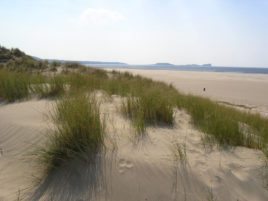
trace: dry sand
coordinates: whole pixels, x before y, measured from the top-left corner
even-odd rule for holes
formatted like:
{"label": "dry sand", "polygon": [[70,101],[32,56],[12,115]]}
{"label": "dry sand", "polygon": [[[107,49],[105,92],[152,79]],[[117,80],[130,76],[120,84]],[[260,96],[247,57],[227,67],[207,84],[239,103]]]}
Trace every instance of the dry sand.
{"label": "dry sand", "polygon": [[41,100],[43,101],[30,101],[19,103],[4,105],[0,105],[0,201],[13,200],[20,194],[32,186],[32,181],[34,181],[34,173],[39,170],[33,169],[32,157],[33,151],[42,141],[47,129],[48,123],[44,114],[49,110],[51,103],[48,101]]}
{"label": "dry sand", "polygon": [[[28,200],[84,201],[89,200],[104,201],[171,201],[175,200],[200,201],[216,200],[221,201],[268,201],[268,192],[265,185],[268,180],[263,168],[263,155],[260,151],[241,147],[229,150],[221,150],[204,146],[202,139],[203,134],[192,127],[189,115],[182,111],[175,111],[176,121],[174,128],[164,128],[152,127],[147,129],[147,136],[141,139],[135,137],[130,121],[122,117],[118,110],[121,99],[114,95],[111,101],[104,101],[101,105],[101,113],[106,122],[107,135],[105,140],[107,147],[106,152],[97,156],[94,166],[85,162],[73,161],[43,180],[40,185],[36,185],[36,178],[40,177],[40,172],[26,154],[32,151],[39,144],[44,144],[46,139],[47,123],[46,115],[51,108],[51,102],[37,100],[5,105],[0,105],[0,201],[7,201],[17,200],[18,194]],[[181,147],[181,151],[186,153],[185,161],[180,159],[177,147]]]}
{"label": "dry sand", "polygon": [[[180,91],[189,94],[199,95],[209,97],[214,100],[227,102],[238,106],[241,105],[250,108],[250,110],[258,112],[263,115],[268,117],[268,75],[260,74],[227,73],[205,72],[176,71],[164,70],[148,70],[126,69],[115,69],[117,70],[130,72],[154,79],[155,80],[163,81],[167,83],[171,83]],[[204,93],[203,88],[207,88]]]}

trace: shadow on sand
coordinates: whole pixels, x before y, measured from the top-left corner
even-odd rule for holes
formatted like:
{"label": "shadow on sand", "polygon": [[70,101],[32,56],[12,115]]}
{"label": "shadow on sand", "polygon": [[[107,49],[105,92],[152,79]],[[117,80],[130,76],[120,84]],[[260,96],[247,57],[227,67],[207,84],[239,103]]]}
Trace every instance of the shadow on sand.
{"label": "shadow on sand", "polygon": [[89,158],[84,157],[79,159],[74,160],[64,164],[60,167],[52,171],[43,179],[30,198],[31,201],[39,201],[43,200],[54,201],[75,201],[96,200],[100,193],[105,193],[106,188],[104,175],[105,173],[105,156],[102,154],[98,154],[93,157]]}

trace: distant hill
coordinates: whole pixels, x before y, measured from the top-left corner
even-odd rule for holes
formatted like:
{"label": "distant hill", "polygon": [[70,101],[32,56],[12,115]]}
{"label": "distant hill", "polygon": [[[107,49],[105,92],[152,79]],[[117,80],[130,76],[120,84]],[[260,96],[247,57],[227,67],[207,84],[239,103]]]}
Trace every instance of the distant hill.
{"label": "distant hill", "polygon": [[[38,57],[32,56],[26,54],[22,51],[16,48],[8,49],[0,45],[0,65],[19,66],[19,67],[36,68],[41,69],[39,68],[54,67],[63,64],[75,66],[82,65],[94,66],[98,67],[107,66],[118,66],[116,67],[125,66],[132,66],[128,64],[121,62],[114,62],[92,61],[87,61],[71,60],[49,59],[42,59]],[[209,64],[198,65],[200,64],[196,64],[176,65],[171,63],[165,62],[159,62],[159,63],[143,65],[140,66],[146,66],[151,67],[153,66],[157,68],[175,68],[179,67],[184,68],[191,68],[202,67],[206,68],[212,67],[212,65],[208,63]]]}
{"label": "distant hill", "polygon": [[25,54],[25,53],[20,50],[16,48],[8,49],[2,46],[0,46],[0,63],[6,63],[10,61],[22,58],[31,58]]}
{"label": "distant hill", "polygon": [[212,64],[204,64],[201,66],[206,67],[212,67]]}
{"label": "distant hill", "polygon": [[124,65],[124,66],[128,65],[128,64],[120,62],[113,62],[91,61],[79,61],[69,60],[47,59],[42,59],[38,57],[25,54],[25,53],[17,48],[8,49],[0,45],[0,68],[6,68],[19,70],[34,69],[38,70],[43,69],[52,68],[52,69],[58,66],[64,66],[68,68],[77,68],[82,66],[83,65],[93,66],[104,65],[102,66],[108,65],[106,66],[112,65],[117,66]]}
{"label": "distant hill", "polygon": [[174,64],[168,63],[157,63],[152,65],[161,66],[174,66]]}
{"label": "distant hill", "polygon": [[[94,61],[86,61],[70,60],[65,60],[51,59],[47,59],[48,62],[53,62],[68,63],[78,63],[84,65],[128,65],[127,63],[117,62],[110,62]],[[38,59],[40,59],[39,57]]]}
{"label": "distant hill", "polygon": [[129,65],[127,63],[117,62],[108,62],[94,61],[80,61],[79,63],[83,64],[94,65]]}
{"label": "distant hill", "polygon": [[48,62],[44,61],[26,54],[22,51],[17,48],[13,48],[9,49],[2,46],[0,46],[0,68],[6,68],[16,70],[38,69],[43,69],[48,68]]}

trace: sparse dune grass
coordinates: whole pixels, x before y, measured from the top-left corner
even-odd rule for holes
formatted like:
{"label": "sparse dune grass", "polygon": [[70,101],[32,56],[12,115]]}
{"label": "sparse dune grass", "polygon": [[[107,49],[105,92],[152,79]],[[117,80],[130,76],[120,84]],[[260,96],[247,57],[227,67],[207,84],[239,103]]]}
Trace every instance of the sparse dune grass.
{"label": "sparse dune grass", "polygon": [[44,95],[48,93],[47,92],[49,88],[48,89],[48,84],[47,77],[46,77],[42,75],[38,74],[39,75],[32,76],[31,79],[31,86],[30,88],[31,94],[36,95],[41,98],[46,96]]}
{"label": "sparse dune grass", "polygon": [[64,79],[64,77],[60,75],[55,75],[57,76],[53,76],[49,81],[49,90],[44,94],[42,95],[45,97],[54,97],[59,96],[64,94],[64,86],[66,82]]}
{"label": "sparse dune grass", "polygon": [[113,71],[113,77],[108,83],[108,93],[115,93],[126,97],[123,101],[121,106],[121,110],[124,115],[132,120],[134,126],[137,132],[137,133],[141,134],[145,132],[147,126],[154,125],[154,126],[159,125],[172,126],[174,122],[173,110],[176,105],[176,96],[177,92],[171,85],[167,85],[161,82],[156,82],[150,79],[144,78],[140,76],[135,76],[129,73],[120,73]]}
{"label": "sparse dune grass", "polygon": [[9,102],[13,102],[20,99],[27,98],[29,95],[29,91],[30,83],[29,81],[30,75],[26,73],[15,72],[3,70],[0,70],[0,98],[1,98]]}
{"label": "sparse dune grass", "polygon": [[64,94],[65,92],[65,86],[67,82],[66,78],[62,75],[58,75],[47,77],[48,76],[34,75],[31,81],[31,92],[41,98],[51,98],[58,97]]}
{"label": "sparse dune grass", "polygon": [[148,125],[164,125],[162,124],[172,125],[173,120],[172,113],[174,107],[185,109],[191,115],[193,124],[206,134],[213,137],[219,145],[223,146],[227,145],[234,146],[245,146],[251,148],[262,149],[264,153],[268,156],[268,119],[260,116],[259,114],[254,114],[237,110],[237,109],[221,105],[207,98],[183,94],[176,90],[170,85],[133,75],[129,73],[120,73],[113,71],[113,79],[110,80],[108,84],[108,92],[117,94],[128,97],[122,102],[121,110],[124,115],[132,119],[134,126],[139,133],[143,133]]}
{"label": "sparse dune grass", "polygon": [[160,82],[155,82],[150,79],[143,78],[140,76],[135,76],[129,73],[121,73],[113,71],[109,77],[106,72],[102,70],[93,71],[89,71],[83,74],[70,74],[69,77],[71,92],[78,92],[76,91],[89,92],[95,90],[105,90],[109,95],[116,94],[127,97],[128,97],[122,104],[122,110],[125,116],[130,117],[133,121],[134,126],[139,134],[145,131],[146,126],[151,125],[173,125],[173,109],[176,103],[175,99],[176,91],[173,87]]}
{"label": "sparse dune grass", "polygon": [[257,114],[251,114],[247,112],[242,112],[230,107],[224,106],[212,101],[209,99],[196,96],[188,95],[181,95],[181,97],[178,101],[178,106],[181,108],[185,108],[190,114],[192,116],[193,124],[203,131],[205,133],[213,136],[217,141],[220,145],[245,146],[250,148],[267,149],[268,135],[268,119],[264,118]]}
{"label": "sparse dune grass", "polygon": [[125,99],[122,104],[122,111],[124,115],[132,119],[137,132],[142,134],[145,130],[146,126],[151,125],[165,125],[172,126],[174,121],[173,109],[173,105],[168,98],[166,98],[161,90],[155,89],[150,88],[141,93],[138,97],[130,96]]}
{"label": "sparse dune grass", "polygon": [[101,89],[101,83],[107,82],[106,81],[106,79],[94,74],[85,74],[73,73],[68,76],[69,81],[70,85],[70,90],[71,92],[84,91],[92,91],[97,89]]}
{"label": "sparse dune grass", "polygon": [[114,71],[108,72],[102,70],[87,68],[82,68],[82,72],[73,72],[51,76],[22,72],[15,72],[2,69],[0,72],[0,98],[10,102],[28,97],[30,94],[37,95],[42,98],[53,97],[58,97],[66,94],[87,93],[96,90],[102,90],[106,92],[110,95],[115,94],[125,97],[121,107],[121,110],[124,115],[131,119],[135,128],[138,133],[144,133],[147,126],[154,125],[165,125],[172,126],[174,121],[173,111],[174,107],[185,109],[191,115],[193,124],[207,135],[213,137],[219,145],[243,146],[260,149],[268,156],[268,119],[255,114],[239,111],[233,108],[221,105],[207,98],[190,95],[186,95],[179,92],[171,85],[156,81],[129,73],[122,73]]}
{"label": "sparse dune grass", "polygon": [[237,146],[238,145],[243,145],[243,134],[239,130],[239,126],[237,121],[233,121],[235,117],[230,115],[237,115],[237,113],[233,114],[232,109],[228,111],[224,111],[224,106],[218,106],[217,103],[212,102],[205,98],[201,98],[193,96],[188,96],[183,106],[185,107],[192,117],[193,123],[205,133],[211,134],[217,139],[220,144],[233,145]]}
{"label": "sparse dune grass", "polygon": [[99,108],[94,99],[88,97],[88,96],[79,94],[81,95],[66,97],[58,101],[55,107],[55,110],[52,116],[52,118],[55,124],[55,131],[49,136],[49,140],[47,146],[40,151],[40,158],[41,160],[47,168],[47,171],[50,171],[62,165],[67,161],[76,158],[81,158],[85,157],[88,158],[92,157],[100,151],[103,145],[104,129],[103,123],[100,118]]}

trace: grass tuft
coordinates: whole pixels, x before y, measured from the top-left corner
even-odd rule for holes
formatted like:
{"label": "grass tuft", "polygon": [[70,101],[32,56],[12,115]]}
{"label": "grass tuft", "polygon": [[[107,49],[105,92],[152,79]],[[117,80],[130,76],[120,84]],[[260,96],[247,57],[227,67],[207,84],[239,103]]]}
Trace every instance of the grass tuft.
{"label": "grass tuft", "polygon": [[53,97],[60,96],[64,94],[64,86],[65,82],[64,78],[60,75],[59,75],[52,77],[49,81],[49,88],[47,92],[45,93],[43,97]]}
{"label": "grass tuft", "polygon": [[164,91],[158,90],[160,89],[149,88],[140,93],[138,97],[128,96],[123,102],[121,108],[123,114],[133,120],[134,126],[136,129],[137,133],[141,134],[145,132],[146,126],[151,125],[165,125],[172,126],[174,122],[173,106],[169,99],[164,95]]}
{"label": "grass tuft", "polygon": [[29,95],[29,90],[30,84],[29,79],[30,75],[26,73],[12,72],[11,72],[4,70],[0,70],[0,98],[1,98],[9,102],[13,102],[20,99],[27,98]]}
{"label": "grass tuft", "polygon": [[75,96],[69,97],[64,98],[57,103],[55,107],[55,111],[52,116],[55,123],[56,128],[53,134],[49,136],[49,142],[46,148],[41,150],[41,158],[42,162],[47,165],[49,171],[62,165],[67,161],[79,157],[81,158],[86,157],[87,159],[92,157],[100,151],[103,145],[104,127],[101,121],[100,117],[99,108],[94,99],[90,98],[85,95],[79,95]]}
{"label": "grass tuft", "polygon": [[65,86],[67,81],[65,79],[62,75],[57,75],[55,76],[49,77],[39,76],[35,76],[33,81],[32,82],[31,90],[33,94],[35,94],[41,98],[52,98],[62,96],[65,92]]}
{"label": "grass tuft", "polygon": [[182,95],[182,99],[178,99],[178,107],[186,109],[190,114],[192,118],[193,124],[205,133],[209,135],[213,136],[220,145],[245,146],[251,148],[255,148],[262,149],[267,146],[268,134],[268,119],[264,118],[259,115],[246,112],[239,111],[233,108],[227,107],[214,102],[209,99],[196,96],[188,95]]}

